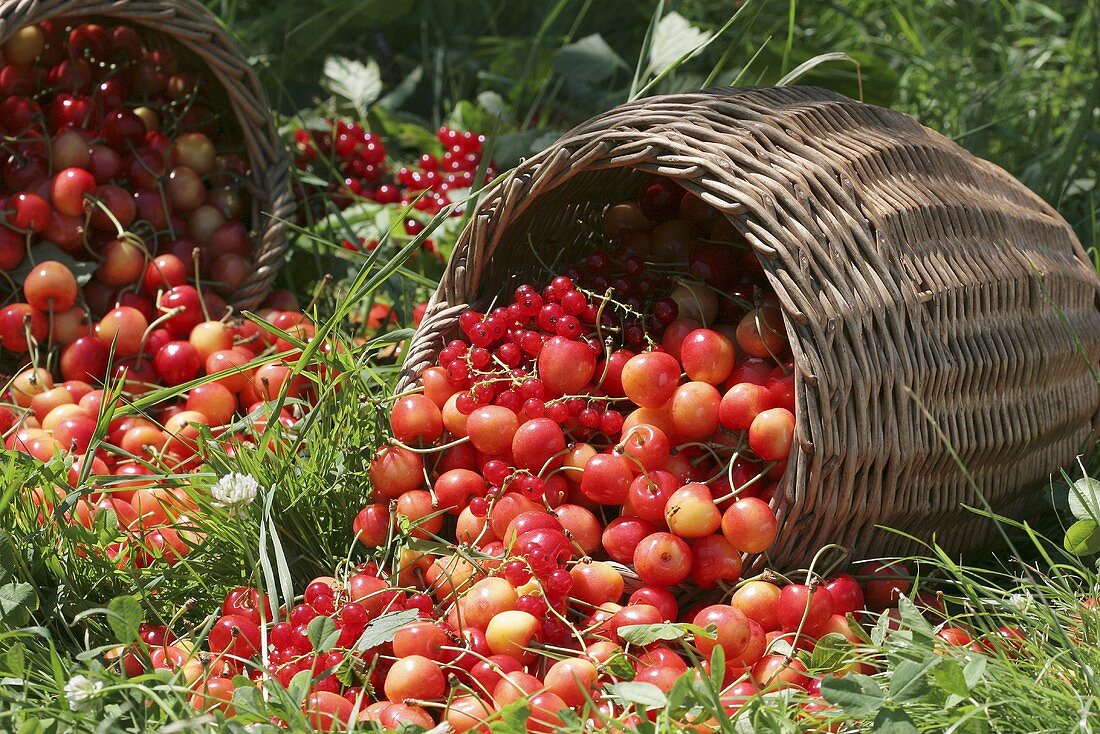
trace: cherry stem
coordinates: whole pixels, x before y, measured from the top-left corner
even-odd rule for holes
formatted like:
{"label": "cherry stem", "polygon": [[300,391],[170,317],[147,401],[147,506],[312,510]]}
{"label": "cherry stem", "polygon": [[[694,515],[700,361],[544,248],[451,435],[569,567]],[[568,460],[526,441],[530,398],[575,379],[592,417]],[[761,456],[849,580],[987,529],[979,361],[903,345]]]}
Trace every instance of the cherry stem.
{"label": "cherry stem", "polygon": [[389,444],[417,454],[431,454],[443,451],[468,442],[472,439],[467,436],[440,446],[435,446],[428,448],[417,448],[409,446],[394,437],[388,439]]}

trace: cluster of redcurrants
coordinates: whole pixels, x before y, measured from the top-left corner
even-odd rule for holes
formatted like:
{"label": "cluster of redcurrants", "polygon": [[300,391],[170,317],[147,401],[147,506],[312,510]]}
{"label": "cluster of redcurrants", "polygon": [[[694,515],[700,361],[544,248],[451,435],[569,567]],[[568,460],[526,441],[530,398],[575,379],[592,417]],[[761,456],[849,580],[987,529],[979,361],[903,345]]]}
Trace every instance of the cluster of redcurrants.
{"label": "cluster of redcurrants", "polygon": [[[423,152],[413,167],[400,166],[394,171],[381,138],[354,122],[336,119],[328,129],[299,129],[294,132],[296,168],[330,182],[324,190],[301,180],[294,185],[300,204],[315,215],[324,213],[329,202],[342,210],[359,198],[404,208],[411,207],[430,216],[436,215],[452,201],[448,192],[469,189],[475,184],[482,161],[484,135],[441,127],[437,132],[437,139],[443,150],[441,155]],[[413,217],[406,217],[403,229],[408,236],[415,236],[423,230],[424,223]],[[345,248],[354,250],[375,248],[378,242],[361,238],[359,242],[344,241]],[[481,175],[481,181],[489,181],[497,174],[489,162]],[[428,240],[424,248],[434,251]],[[306,222],[306,211],[300,215]]]}
{"label": "cluster of redcurrants", "polygon": [[[12,290],[0,312],[0,337],[5,365],[21,364],[0,407],[0,431],[7,446],[48,462],[59,453],[73,456],[68,481],[73,486],[90,477],[104,477],[101,488],[114,490],[84,497],[72,511],[88,527],[96,510],[110,508],[140,547],[134,561],[144,563],[159,555],[174,561],[189,548],[169,522],[190,505],[182,489],[168,489],[145,477],[161,472],[189,472],[198,465],[197,440],[201,425],[216,432],[239,412],[256,411],[285,390],[296,396],[302,388],[284,364],[249,365],[259,356],[292,348],[249,321],[232,320],[225,300],[250,274],[253,242],[245,221],[244,161],[234,153],[219,154],[233,137],[220,118],[203,105],[205,79],[200,72],[183,69],[173,49],[151,47],[132,27],[46,22],[18,30],[3,46],[0,113],[4,218],[0,225],[0,266]],[[152,416],[118,415],[95,450],[89,452],[106,390],[119,385],[127,399],[162,386],[177,386],[216,372],[223,376],[158,407]],[[308,340],[313,328],[288,292],[277,292],[265,303],[264,318],[290,333]],[[58,493],[38,488],[35,501],[52,507]],[[129,545],[123,542],[111,552],[130,559]],[[289,424],[289,412],[276,418]]]}

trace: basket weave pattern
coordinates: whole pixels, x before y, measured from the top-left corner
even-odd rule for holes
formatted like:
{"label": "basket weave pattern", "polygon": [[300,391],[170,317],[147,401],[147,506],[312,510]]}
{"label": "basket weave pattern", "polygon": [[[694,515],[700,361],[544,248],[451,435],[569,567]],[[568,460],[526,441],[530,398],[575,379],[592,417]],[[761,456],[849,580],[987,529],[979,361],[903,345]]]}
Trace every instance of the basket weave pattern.
{"label": "basket weave pattern", "polygon": [[233,305],[240,309],[256,307],[267,294],[278,271],[286,248],[286,221],[294,212],[295,204],[289,185],[289,166],[282,143],[273,124],[266,96],[258,79],[233,39],[209,10],[192,0],[0,0],[0,44],[19,28],[47,20],[97,18],[123,22],[171,38],[195,56],[224,88],[229,105],[233,110],[252,171],[252,228],[259,233],[259,244],[253,259],[253,268],[248,278],[233,296]]}
{"label": "basket weave pattern", "polygon": [[1043,502],[1042,483],[1084,447],[1096,427],[1100,388],[1090,372],[1100,361],[1100,281],[1067,222],[1011,176],[906,116],[814,88],[717,90],[647,99],[621,106],[572,130],[553,146],[523,163],[486,193],[456,249],[406,357],[401,386],[408,387],[457,331],[457,316],[539,271],[532,245],[546,262],[581,253],[600,243],[602,207],[634,195],[646,174],[667,175],[726,214],[753,246],[782,305],[796,367],[797,442],[774,502],[781,528],[769,562],[787,568],[803,565],[824,544],[841,543],[862,556],[911,552],[914,541],[876,528],[876,524],[937,541],[951,552],[976,547],[992,538],[993,525],[960,506],[982,504],[952,454],[953,449],[990,505],[999,513],[1021,517]]}

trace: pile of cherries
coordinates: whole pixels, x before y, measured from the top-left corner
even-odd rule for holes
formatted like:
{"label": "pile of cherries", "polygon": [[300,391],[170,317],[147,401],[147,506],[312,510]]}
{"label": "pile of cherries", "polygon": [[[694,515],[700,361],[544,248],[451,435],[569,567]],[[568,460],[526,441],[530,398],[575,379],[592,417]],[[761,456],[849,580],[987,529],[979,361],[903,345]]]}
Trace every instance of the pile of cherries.
{"label": "pile of cherries", "polygon": [[[0,285],[0,341],[4,370],[14,374],[0,402],[0,430],[6,446],[46,462],[61,454],[70,457],[69,482],[72,488],[90,477],[96,492],[84,495],[71,514],[90,528],[95,512],[110,508],[130,536],[111,552],[143,564],[158,556],[174,562],[191,548],[172,526],[172,517],[194,510],[183,489],[146,478],[165,472],[191,472],[198,464],[199,426],[218,432],[242,413],[257,412],[260,427],[270,420],[292,423],[290,412],[269,416],[260,408],[282,395],[301,397],[303,383],[284,363],[249,364],[259,356],[292,349],[292,345],[233,315],[225,300],[250,274],[254,240],[247,223],[247,164],[237,152],[239,134],[227,120],[204,105],[213,82],[170,47],[151,46],[132,26],[50,21],[18,29],[4,45],[0,73],[0,155],[0,271],[7,286]],[[214,373],[222,375],[158,406],[151,415],[117,416],[96,448],[90,451],[106,387],[123,386],[119,404],[161,386],[178,386]],[[314,331],[291,294],[277,291],[265,304],[263,318],[305,341]],[[66,490],[36,489],[34,501],[49,508]]]}
{"label": "pile of cherries", "polygon": [[[486,314],[470,309],[458,319],[462,337],[446,344],[415,390],[395,398],[390,411],[392,438],[373,455],[369,468],[373,497],[352,523],[359,542],[379,555],[344,578],[315,578],[296,607],[272,610],[257,589],[234,589],[215,621],[192,675],[197,709],[230,709],[234,675],[274,676],[285,684],[307,672],[312,686],[303,708],[322,730],[355,719],[394,728],[406,722],[429,728],[446,721],[457,732],[486,730],[493,713],[523,698],[529,732],[553,731],[571,708],[599,730],[609,719],[657,714],[617,698],[604,684],[633,679],[666,690],[698,663],[704,671],[716,647],[725,654],[723,703],[732,714],[753,692],[787,686],[818,692],[801,655],[829,632],[858,643],[855,622],[868,609],[882,611],[910,589],[905,567],[866,566],[864,585],[848,573],[784,583],[772,572],[742,580],[743,555],[766,552],[778,535],[770,502],[791,449],[795,430],[792,368],[778,305],[745,242],[725,219],[668,180],[647,180],[637,200],[609,206],[605,218],[608,246],[539,288],[526,283]],[[636,632],[665,622],[688,622],[708,631],[675,641],[637,642]],[[394,633],[381,639],[371,632],[371,621],[396,612],[410,616]],[[183,651],[161,656],[159,667],[183,668],[196,657]],[[836,673],[865,665],[853,658]],[[706,730],[709,722],[682,722]],[[162,646],[166,631],[151,635]],[[810,715],[825,704],[807,704]]]}

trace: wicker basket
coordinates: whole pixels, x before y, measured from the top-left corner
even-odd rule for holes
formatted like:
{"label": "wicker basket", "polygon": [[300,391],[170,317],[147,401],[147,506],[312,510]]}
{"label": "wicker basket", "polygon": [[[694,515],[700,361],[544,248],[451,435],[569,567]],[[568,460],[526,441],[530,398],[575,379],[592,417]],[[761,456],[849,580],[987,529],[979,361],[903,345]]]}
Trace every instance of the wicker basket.
{"label": "wicker basket", "polygon": [[457,315],[537,271],[530,243],[548,254],[580,254],[602,240],[600,221],[605,204],[632,197],[647,174],[667,175],[725,213],[750,241],[782,303],[796,366],[797,437],[783,483],[773,502],[782,526],[769,563],[796,568],[827,543],[841,543],[860,556],[912,552],[915,542],[875,526],[893,528],[959,551],[989,542],[994,525],[961,506],[982,504],[951,452],[955,451],[984,497],[997,512],[1022,517],[1044,501],[1040,485],[1086,445],[1096,427],[1100,388],[1089,371],[1100,363],[1100,281],[1065,219],[1009,175],[906,116],[814,88],[719,90],[646,99],[617,108],[576,128],[543,152],[520,165],[486,194],[456,248],[406,358],[400,386],[409,386],[456,330]]}
{"label": "wicker basket", "polygon": [[232,301],[237,308],[256,307],[269,292],[286,250],[286,221],[294,212],[295,204],[289,185],[289,163],[272,120],[266,96],[257,78],[234,41],[211,12],[194,0],[0,0],[0,44],[21,27],[53,19],[95,19],[126,23],[173,41],[190,53],[209,69],[211,76],[224,87],[226,101],[234,112],[251,168],[252,228],[257,234],[258,243],[251,274],[234,295]]}

